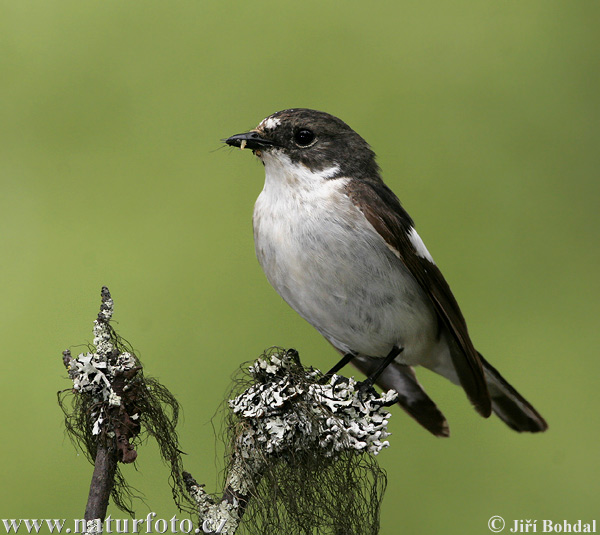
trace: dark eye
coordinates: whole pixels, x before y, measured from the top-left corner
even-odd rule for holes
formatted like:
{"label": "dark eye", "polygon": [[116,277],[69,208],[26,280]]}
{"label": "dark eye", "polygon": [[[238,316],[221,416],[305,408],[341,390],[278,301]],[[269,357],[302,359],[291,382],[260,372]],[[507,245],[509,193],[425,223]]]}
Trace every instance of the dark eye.
{"label": "dark eye", "polygon": [[294,135],[294,139],[297,145],[301,147],[306,147],[310,145],[314,141],[315,137],[314,133],[310,130],[306,129],[299,129]]}

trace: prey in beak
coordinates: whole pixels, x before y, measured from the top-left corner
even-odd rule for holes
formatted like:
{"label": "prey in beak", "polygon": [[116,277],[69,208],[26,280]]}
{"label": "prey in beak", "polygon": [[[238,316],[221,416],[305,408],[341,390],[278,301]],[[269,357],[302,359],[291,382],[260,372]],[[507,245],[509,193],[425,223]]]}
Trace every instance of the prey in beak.
{"label": "prey in beak", "polygon": [[254,151],[256,151],[270,147],[277,146],[274,142],[263,137],[256,131],[250,131],[250,132],[238,134],[231,136],[223,141],[228,145],[242,149],[248,148]]}

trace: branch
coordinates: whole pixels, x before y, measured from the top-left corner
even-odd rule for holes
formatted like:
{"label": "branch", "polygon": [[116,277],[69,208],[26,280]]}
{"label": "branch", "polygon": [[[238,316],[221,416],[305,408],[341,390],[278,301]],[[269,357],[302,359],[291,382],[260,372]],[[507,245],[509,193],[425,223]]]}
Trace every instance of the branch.
{"label": "branch", "polygon": [[[303,368],[295,350],[273,349],[254,362],[238,382],[228,401],[227,433],[228,462],[223,491],[218,498],[210,494],[188,474],[183,472],[176,430],[179,406],[168,390],[155,380],[144,376],[140,362],[129,345],[110,326],[114,305],[108,289],[103,287],[100,313],[94,323],[94,351],[73,358],[68,350],[63,353],[63,360],[73,384],[73,388],[59,393],[59,403],[64,412],[67,431],[95,465],[85,513],[88,533],[101,533],[110,496],[117,506],[133,515],[130,504],[132,496],[117,463],[132,463],[137,457],[136,447],[145,433],[157,439],[162,458],[170,464],[173,494],[178,507],[189,503],[199,515],[202,533],[234,534],[240,528],[242,517],[249,532],[294,534],[318,532],[336,534],[373,535],[378,532],[380,506],[387,478],[374,458],[388,444],[387,424],[390,415],[385,408],[395,403],[397,395],[393,390],[381,395],[355,381],[338,375],[325,376],[313,368]],[[71,394],[72,408],[67,407],[65,394]]]}
{"label": "branch", "polygon": [[[339,376],[325,377],[317,370],[302,368],[296,351],[277,350],[258,359],[248,370],[249,377],[241,386],[246,389],[228,402],[231,412],[228,425],[230,433],[230,458],[222,498],[216,501],[187,473],[186,480],[188,491],[197,504],[203,532],[234,534],[239,527],[241,518],[252,508],[251,517],[243,520],[257,532],[298,533],[332,526],[332,533],[376,533],[384,476],[373,459],[388,443],[387,421],[390,415],[384,408],[396,402],[397,394],[392,390],[380,396],[371,388],[365,391],[355,380]],[[341,494],[346,505],[340,507]]]}
{"label": "branch", "polygon": [[[178,419],[179,405],[170,392],[155,379],[144,377],[141,363],[127,343],[116,334],[110,323],[114,310],[114,304],[108,289],[103,286],[101,307],[93,329],[95,351],[82,354],[73,359],[69,350],[63,351],[63,361],[73,382],[73,388],[59,393],[59,403],[64,412],[67,431],[94,464],[94,469],[85,514],[89,532],[99,532],[106,513],[110,496],[118,507],[133,515],[130,505],[132,494],[118,467],[118,463],[129,464],[137,459],[136,445],[141,439],[141,433],[149,434],[157,440],[163,459],[171,465],[171,477],[174,499],[179,506],[187,501],[189,510],[191,502],[185,491],[181,458],[175,428]],[[68,408],[64,398],[66,393],[72,393],[72,408]]]}
{"label": "branch", "polygon": [[114,485],[114,478],[117,467],[117,460],[116,449],[110,446],[100,445],[97,450],[93,474],[91,483],[84,517],[87,522],[98,519],[103,521],[105,518],[110,496]]}

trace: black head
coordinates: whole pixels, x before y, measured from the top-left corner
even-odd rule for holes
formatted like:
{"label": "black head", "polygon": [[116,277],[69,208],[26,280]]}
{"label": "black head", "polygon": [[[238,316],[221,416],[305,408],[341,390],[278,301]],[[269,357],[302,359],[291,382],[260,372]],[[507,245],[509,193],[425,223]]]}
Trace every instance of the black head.
{"label": "black head", "polygon": [[271,151],[282,151],[293,163],[301,163],[313,171],[321,171],[339,165],[339,172],[332,177],[340,176],[375,179],[379,177],[379,169],[375,159],[375,155],[365,140],[346,124],[335,116],[316,110],[297,108],[277,112],[263,120],[253,131],[228,138],[225,142],[232,146],[252,149],[259,157]]}

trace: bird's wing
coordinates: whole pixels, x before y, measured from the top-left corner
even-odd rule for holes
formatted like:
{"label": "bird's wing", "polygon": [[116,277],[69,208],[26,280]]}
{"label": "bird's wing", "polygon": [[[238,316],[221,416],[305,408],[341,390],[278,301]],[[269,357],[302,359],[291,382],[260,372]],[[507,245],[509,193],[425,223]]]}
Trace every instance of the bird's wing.
{"label": "bird's wing", "polygon": [[491,414],[491,403],[480,358],[469,336],[465,320],[455,299],[441,272],[434,262],[415,230],[413,221],[403,208],[394,193],[381,181],[360,179],[349,182],[345,192],[390,248],[405,266],[429,297],[438,315],[452,337],[450,351],[460,382],[469,398],[479,413],[486,417]]}

